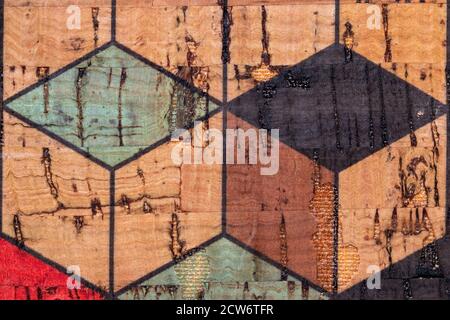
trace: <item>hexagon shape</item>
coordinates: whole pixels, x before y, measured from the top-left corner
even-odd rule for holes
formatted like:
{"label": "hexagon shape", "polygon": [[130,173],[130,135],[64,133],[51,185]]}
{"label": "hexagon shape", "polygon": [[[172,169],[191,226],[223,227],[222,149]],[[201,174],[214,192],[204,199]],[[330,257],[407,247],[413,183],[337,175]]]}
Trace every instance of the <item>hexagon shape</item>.
{"label": "hexagon shape", "polygon": [[3,177],[3,210],[2,220],[3,232],[14,240],[17,245],[29,248],[65,268],[79,265],[81,277],[101,288],[108,288],[109,280],[109,227],[110,175],[108,171],[58,142],[52,139],[11,115],[4,113],[4,120]]}
{"label": "hexagon shape", "polygon": [[[373,240],[375,213],[378,209],[379,229],[389,233],[390,227],[383,209],[391,214],[396,206],[399,221],[409,218],[409,206],[413,208],[411,220],[427,231],[433,223],[433,236],[435,240],[443,236],[445,227],[445,210],[434,202],[432,193],[445,194],[445,159],[436,160],[439,154],[445,154],[446,138],[444,132],[446,107],[435,99],[355,53],[351,62],[344,64],[344,46],[335,45],[326,49],[269,81],[261,83],[253,90],[230,102],[228,127],[280,129],[280,171],[276,177],[262,177],[257,169],[227,167],[227,231],[230,235],[273,260],[277,264],[304,277],[329,291],[343,290],[363,279],[363,272],[373,257],[369,257],[371,252],[363,242]],[[428,231],[417,237],[411,237],[405,250],[396,250],[397,255],[390,260],[391,264],[426,246],[422,239]],[[394,198],[393,191],[414,189],[419,193],[419,187],[426,191],[428,202],[406,202],[401,198]],[[246,220],[242,218],[243,212],[236,214],[229,208],[237,208],[243,194]],[[382,177],[396,177],[400,166],[406,181],[384,181]],[[420,177],[413,181],[416,175],[427,175],[427,182],[421,186]],[[318,182],[317,172],[326,172],[324,182]],[[363,202],[369,199],[385,199],[377,204]],[[388,267],[384,258],[378,261],[381,268]],[[412,171],[413,164],[424,167],[417,172]],[[367,215],[372,224],[370,228],[362,217]],[[368,175],[375,170],[370,179],[373,185],[366,185]],[[296,157],[299,165],[287,165]],[[414,154],[405,154],[407,146]],[[392,194],[381,194],[385,188]],[[314,164],[322,170],[314,170]],[[420,211],[415,219],[416,208]],[[400,157],[405,161],[399,165]],[[372,197],[371,190],[378,195]],[[340,195],[341,187],[345,193]],[[292,181],[288,187],[286,181]]]}
{"label": "hexagon shape", "polygon": [[47,1],[39,0],[22,1],[12,0],[5,0],[4,5],[4,97],[8,98],[87,54],[91,51],[103,45],[111,40],[111,0],[105,0],[51,0]]}
{"label": "hexagon shape", "polygon": [[115,166],[165,138],[176,128],[188,127],[192,125],[195,119],[204,117],[218,107],[204,95],[187,87],[115,46],[111,45],[62,73],[53,76],[36,87],[22,93],[20,97],[7,103],[7,108],[16,114],[64,140],[70,145],[110,167]]}
{"label": "hexagon shape", "polygon": [[[169,141],[115,171],[114,275],[116,291],[156,270],[181,259],[192,250],[222,233],[222,164],[175,164],[172,159],[172,153],[178,142]],[[197,125],[210,128],[222,128],[221,112]],[[192,153],[205,150],[206,145],[192,147]]]}

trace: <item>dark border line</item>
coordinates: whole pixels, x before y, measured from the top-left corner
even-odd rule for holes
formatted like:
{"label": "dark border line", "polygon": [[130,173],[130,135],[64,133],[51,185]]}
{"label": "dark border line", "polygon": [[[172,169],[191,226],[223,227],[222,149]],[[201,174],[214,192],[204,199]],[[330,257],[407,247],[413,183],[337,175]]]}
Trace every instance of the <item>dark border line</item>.
{"label": "dark border line", "polygon": [[114,263],[115,251],[114,253],[115,247],[115,172],[113,169],[110,173],[110,213],[109,236],[109,293],[113,299],[114,297],[114,285],[115,267]]}
{"label": "dark border line", "polygon": [[111,41],[115,41],[116,37],[116,29],[117,11],[117,7],[116,0],[111,0]]}
{"label": "dark border line", "polygon": [[96,164],[109,171],[111,171],[112,167],[104,162],[98,159],[86,151],[68,141],[49,130],[42,125],[36,123],[13,110],[8,107],[6,105],[3,107],[4,111],[30,126],[30,128],[35,129],[54,140],[62,144],[69,149],[80,154],[82,156],[86,158]]}
{"label": "dark border line", "polygon": [[340,0],[335,0],[335,44],[339,44],[340,38]]}
{"label": "dark border line", "polygon": [[[277,269],[282,270],[282,266],[278,263],[269,258],[262,254],[258,251],[248,246],[232,236],[228,234],[220,234],[192,249],[185,255],[181,261],[183,261],[192,255],[196,253],[199,249],[207,247],[220,240],[225,239],[231,242]],[[122,295],[133,288],[140,285],[144,282],[163,272],[177,264],[179,261],[172,260],[144,276],[136,280],[115,292],[114,297],[120,299],[120,295]],[[310,288],[312,288],[320,293],[324,294],[326,297],[330,297],[330,293],[313,283],[309,280],[294,272],[288,269],[288,275],[300,281],[308,284]]]}
{"label": "dark border line", "polygon": [[[275,77],[265,82],[261,82],[261,84],[268,83],[275,81],[285,75],[290,71],[296,71],[299,65],[308,61],[312,59],[316,56],[327,50],[331,50],[333,47],[343,51],[345,45],[333,43],[314,54],[296,63],[291,65],[284,69]],[[228,105],[234,104],[245,95],[249,94],[253,92],[257,91],[257,87],[255,86],[239,95],[228,101]],[[408,82],[409,85],[414,89],[421,92],[426,96],[442,104],[439,100],[430,95],[429,93],[425,92],[413,84]],[[372,64],[379,67],[376,63],[364,56],[354,51],[353,50],[353,55],[362,59],[363,59]],[[406,81],[400,78],[396,75],[392,73],[389,73],[394,77],[404,82]],[[329,63],[325,65],[341,65],[338,63]],[[383,70],[387,70],[386,68],[382,68]],[[444,112],[440,114],[444,114],[448,112]],[[450,48],[447,49],[450,53]],[[449,57],[450,59],[450,54],[449,52]],[[355,61],[351,63],[356,63]],[[233,108],[228,108],[231,110]]]}
{"label": "dark border line", "polygon": [[223,66],[222,71],[222,79],[223,101],[222,119],[223,141],[223,152],[222,156],[223,158],[222,170],[222,234],[225,235],[227,231],[227,160],[227,138],[226,131],[227,127],[228,105],[228,63],[229,63],[224,55],[226,54],[229,55],[229,47],[228,40],[223,38],[225,34],[228,35],[232,26],[227,24],[227,20],[229,19],[228,4],[228,0],[223,0],[222,9],[223,13],[222,22],[222,62]]}
{"label": "dark border line", "polygon": [[[275,261],[253,248],[247,245],[231,235],[227,233],[224,238],[232,242],[248,252],[259,258],[267,263],[280,270],[286,269],[282,265]],[[330,293],[325,290],[304,277],[291,270],[287,267],[287,274],[292,277],[302,282],[306,282],[309,286],[311,288],[323,294],[327,297],[330,297]]]}
{"label": "dark border line", "polygon": [[[0,238],[6,241],[12,245],[27,253],[42,262],[48,265],[58,271],[64,274],[67,274],[67,268],[47,258],[40,253],[26,246],[18,246],[16,240],[4,233],[0,233]],[[109,294],[104,289],[81,277],[80,277],[82,285],[89,289],[93,290],[103,295],[104,298],[108,297]]]}
{"label": "dark border line", "polygon": [[[171,79],[187,88],[192,92],[204,96],[205,94],[203,91],[189,83],[185,80],[180,78],[164,68],[158,65],[136,52],[124,45],[115,40],[111,42],[115,45],[115,46],[136,59],[140,61]],[[222,106],[222,102],[216,98],[207,94],[208,99],[219,107]]]}
{"label": "dark border line", "polygon": [[209,246],[223,238],[223,234],[219,234],[201,244],[194,248],[189,250],[180,260],[173,260],[167,263],[138,279],[123,287],[115,292],[114,296],[118,298],[121,295],[133,288],[140,285],[144,282],[163,272],[173,266],[180,262],[185,260],[193,255],[201,249]]}
{"label": "dark border line", "polygon": [[58,70],[47,77],[42,79],[26,88],[17,93],[5,100],[4,99],[4,104],[6,105],[28,93],[45,83],[54,79],[69,70],[75,67],[81,63],[87,60],[92,58],[99,53],[105,50],[113,45],[113,41],[110,41],[97,48],[67,65]]}

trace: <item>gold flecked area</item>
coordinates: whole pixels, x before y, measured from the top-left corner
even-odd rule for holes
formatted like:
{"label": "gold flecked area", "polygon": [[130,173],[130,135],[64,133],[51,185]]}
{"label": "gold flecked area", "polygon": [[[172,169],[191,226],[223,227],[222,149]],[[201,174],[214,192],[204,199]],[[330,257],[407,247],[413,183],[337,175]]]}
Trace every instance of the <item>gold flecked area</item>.
{"label": "gold flecked area", "polygon": [[210,267],[207,255],[205,250],[201,250],[194,255],[178,263],[174,268],[181,285],[182,298],[188,300],[194,300],[201,299],[203,296],[205,287],[204,286],[210,272]]}

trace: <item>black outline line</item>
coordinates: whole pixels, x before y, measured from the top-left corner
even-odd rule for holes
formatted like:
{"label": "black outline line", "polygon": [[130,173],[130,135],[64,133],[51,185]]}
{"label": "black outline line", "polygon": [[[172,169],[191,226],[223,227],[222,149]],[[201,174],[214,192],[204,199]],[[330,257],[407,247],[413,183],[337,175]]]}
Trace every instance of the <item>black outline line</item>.
{"label": "black outline line", "polygon": [[[436,119],[444,115],[446,116],[446,149],[447,147],[445,162],[446,164],[445,203],[443,207],[445,216],[445,231],[443,236],[439,239],[433,242],[434,244],[438,244],[443,241],[448,241],[450,234],[450,172],[449,168],[450,152],[450,142],[448,134],[450,131],[450,114],[449,110],[450,104],[450,50],[450,46],[447,45],[446,49],[445,74],[446,95],[445,102],[446,108],[442,114],[436,115]],[[446,7],[446,40],[447,44],[450,43],[450,2],[447,0]],[[352,291],[354,288],[361,285],[365,285],[365,279],[362,280],[341,292],[339,292],[333,297],[339,298],[340,295],[344,295],[348,292]],[[412,256],[416,255],[420,251],[424,249],[422,248],[411,253],[392,265],[400,265],[408,260]],[[422,90],[415,87],[415,86],[408,82],[412,86],[429,97],[434,101],[441,102]],[[444,276],[443,278],[437,278],[441,280],[447,280],[447,283],[450,283],[450,278]],[[415,128],[416,131],[421,128]],[[431,121],[424,125],[428,125]],[[446,267],[441,265],[444,269]],[[387,269],[381,270],[386,271]],[[449,296],[447,291],[447,296]]]}
{"label": "black outline line", "polygon": [[[334,47],[335,48],[343,51],[345,45],[333,43],[328,46],[300,61],[296,63],[291,65],[284,69],[275,77],[265,82],[261,82],[261,84],[265,83],[269,83],[275,79],[277,79],[281,76],[285,75],[288,71],[296,71],[299,65],[307,61],[312,59],[316,56],[324,52],[325,51],[330,50]],[[384,70],[394,77],[401,81],[406,82],[410,85],[412,89],[419,91],[427,97],[433,99],[441,104],[445,104],[439,100],[440,99],[435,98],[428,93],[420,89],[411,83],[408,82],[396,75],[390,72],[385,68],[381,66],[382,70]],[[242,93],[238,96],[235,97],[231,100],[227,102],[229,106],[235,103],[244,95],[257,91],[257,87],[252,87],[252,88]],[[353,51],[353,55],[365,60],[370,63],[371,63],[375,66],[380,67],[379,64],[374,62],[363,55],[362,55],[357,52]],[[447,113],[446,111],[436,115],[439,116]],[[418,128],[414,129],[418,131]]]}
{"label": "black outline line", "polygon": [[[223,239],[227,240],[241,248],[243,250],[267,263],[273,267],[281,271],[283,268],[280,264],[269,258],[263,254],[230,235],[228,234],[220,234],[190,250],[182,259],[177,261],[173,260],[152,271],[146,275],[121,288],[114,293],[114,298],[120,299],[120,296],[135,287],[140,285],[177,264],[179,262],[184,260],[199,251],[199,249],[206,248],[214,243]],[[299,281],[307,283],[309,287],[329,298],[331,297],[331,293],[322,288],[311,281],[289,269],[288,270],[288,275]]]}
{"label": "black outline line", "polygon": [[[110,47],[115,47],[157,71],[163,74],[172,80],[182,85],[194,93],[204,96],[205,94],[203,91],[184,80],[180,78],[164,68],[156,64],[130,49],[124,45],[116,41],[110,41],[79,58],[45,78],[40,80],[37,82],[22,90],[5,100],[4,99],[4,104],[8,104],[35,89],[43,84],[52,80],[83,62],[92,58],[101,52],[104,51]],[[210,101],[220,107],[222,106],[222,102],[213,96],[206,95]]]}
{"label": "black outline line", "polygon": [[110,205],[109,237],[109,293],[112,298],[114,298],[114,287],[115,267],[114,262],[115,252],[115,172],[113,169],[110,173],[110,202],[109,207]]}
{"label": "black outline line", "polygon": [[[222,233],[224,236],[227,232],[227,159],[227,134],[226,136],[228,109],[228,61],[225,61],[224,57],[222,57],[222,80],[223,108],[222,112],[223,146],[222,160],[223,158],[222,171],[222,188],[221,192],[222,196]],[[229,12],[228,11],[228,0],[223,0],[222,8],[222,56],[225,51],[228,55],[230,54],[229,50],[230,50],[227,40],[223,38],[225,34],[232,31],[230,30],[225,30],[226,28],[225,19],[228,19]],[[228,27],[231,29],[231,26]]]}
{"label": "black outline line", "polygon": [[116,0],[111,0],[111,41],[115,41],[116,39],[116,32],[117,14],[117,5]]}
{"label": "black outline line", "polygon": [[160,146],[170,141],[172,136],[168,135],[139,151],[130,157],[120,162],[114,166],[113,165],[113,170],[116,171],[139,159],[141,157]]}
{"label": "black outline line", "polygon": [[335,44],[339,44],[340,40],[340,0],[335,0],[335,40]]}
{"label": "black outline line", "polygon": [[[339,265],[338,256],[339,236],[339,208],[337,212],[333,212],[333,224],[334,230],[333,237],[333,285],[332,291],[327,293],[330,298],[339,295],[339,280],[338,271]],[[339,207],[339,174],[344,170],[331,170],[334,175],[334,182],[336,189],[338,199],[337,200],[337,206]],[[441,108],[436,115],[436,119],[445,115],[449,116],[449,110]],[[415,88],[434,101],[436,101],[441,104],[441,102],[422,90],[417,88],[412,84],[408,82],[408,84]],[[258,251],[248,246],[249,250],[257,257],[264,257],[264,253]],[[267,262],[279,268],[282,266],[268,258]],[[450,186],[450,171],[447,166],[447,186]],[[239,95],[226,105],[231,107],[232,110],[232,104],[240,98]],[[335,43],[320,51],[322,51],[334,46],[341,47],[343,45]],[[448,145],[447,150],[448,157],[450,160],[450,141],[447,140]],[[308,154],[303,151],[307,149],[296,149],[297,152],[301,154],[305,155]],[[424,127],[429,125],[430,121],[415,129],[417,131]],[[225,238],[233,238],[233,236],[226,231]],[[450,132],[450,120],[447,123],[447,132]],[[294,64],[293,66],[283,71],[283,73],[296,67]],[[389,144],[391,145],[403,137],[399,137],[399,138]],[[253,88],[241,95],[257,89]],[[361,161],[373,154],[373,153],[359,160]],[[447,194],[450,195],[450,190],[447,188]],[[366,60],[371,61],[363,56],[359,55]],[[450,11],[450,1],[448,5]],[[448,226],[448,230],[450,230],[450,226]],[[238,238],[234,238],[239,242]],[[450,52],[448,56],[450,59]],[[449,204],[448,199],[447,200],[447,204]],[[247,247],[244,243],[243,246]],[[447,49],[450,51],[450,47]],[[399,80],[406,81],[401,79]],[[450,26],[448,26],[449,30]]]}
{"label": "black outline line", "polygon": [[115,291],[114,296],[118,298],[121,295],[125,293],[134,287],[141,285],[144,282],[163,272],[173,266],[180,262],[185,260],[193,255],[200,250],[207,247],[225,237],[220,233],[219,234],[206,241],[199,245],[189,250],[183,257],[178,260],[173,260],[161,266],[147,274],[138,279],[119,289]]}
{"label": "black outline line", "polygon": [[[173,260],[165,264],[142,277],[123,287],[115,292],[115,297],[120,299],[120,296],[135,287],[141,285],[146,281],[147,281],[177,264],[177,263],[186,259],[199,251],[199,249],[205,248],[223,239],[227,240],[241,248],[243,250],[267,263],[277,269],[282,270],[283,268],[280,264],[276,262],[252,248],[253,247],[248,246],[232,236],[228,234],[223,235],[219,234],[195,248],[191,249],[182,259],[177,261]],[[309,287],[313,289],[327,297],[331,297],[330,293],[314,283],[298,274],[288,269],[288,275],[299,281],[307,283]]]}
{"label": "black outline line", "polygon": [[[26,246],[18,246],[16,240],[5,233],[1,233],[0,238],[6,241],[10,244],[16,247],[30,255],[45,264],[46,264],[57,271],[67,275],[67,268],[56,262],[44,256],[40,253]],[[110,294],[104,290],[104,289],[81,277],[80,277],[82,285],[87,288],[95,291],[101,294],[105,298]]]}

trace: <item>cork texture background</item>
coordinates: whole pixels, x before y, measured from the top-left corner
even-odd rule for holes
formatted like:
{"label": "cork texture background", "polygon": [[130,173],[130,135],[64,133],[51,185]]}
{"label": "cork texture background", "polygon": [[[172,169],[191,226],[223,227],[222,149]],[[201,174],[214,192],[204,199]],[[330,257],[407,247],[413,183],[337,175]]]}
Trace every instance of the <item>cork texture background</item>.
{"label": "cork texture background", "polygon": [[[449,6],[445,0],[102,0],[0,0],[1,62],[1,109],[0,299],[19,300],[40,299],[209,300],[446,299],[450,298],[450,261],[448,159],[448,18]],[[244,146],[244,163],[208,163],[205,154],[234,158],[243,148],[226,130],[246,132],[270,131],[270,153],[277,145],[278,168],[274,175],[261,175],[264,165],[250,162],[252,151],[261,153],[264,146]],[[194,138],[183,141],[183,151],[206,159],[193,163],[178,163],[172,159],[179,144],[172,137],[181,127]],[[375,275],[382,287],[369,287]]]}

